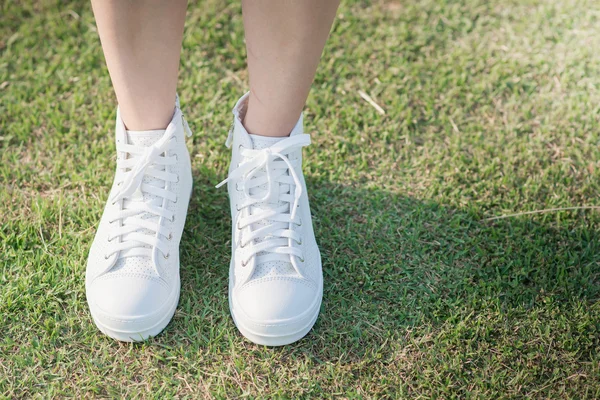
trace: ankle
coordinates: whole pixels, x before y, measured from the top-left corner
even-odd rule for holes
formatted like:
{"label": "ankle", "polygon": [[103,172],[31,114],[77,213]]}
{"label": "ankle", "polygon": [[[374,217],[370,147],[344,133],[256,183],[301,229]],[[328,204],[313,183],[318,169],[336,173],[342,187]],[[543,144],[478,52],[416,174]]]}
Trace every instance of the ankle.
{"label": "ankle", "polygon": [[277,108],[268,109],[252,101],[252,96],[250,96],[245,112],[240,118],[247,132],[251,134],[269,137],[288,137],[297,123],[300,112],[296,113],[295,111],[284,110]]}
{"label": "ankle", "polygon": [[176,107],[175,102],[171,100],[165,101],[161,99],[160,101],[150,101],[150,100],[135,102],[135,103],[128,101],[119,104],[120,115],[125,125],[127,130],[134,131],[148,131],[163,130],[167,128],[173,117]]}

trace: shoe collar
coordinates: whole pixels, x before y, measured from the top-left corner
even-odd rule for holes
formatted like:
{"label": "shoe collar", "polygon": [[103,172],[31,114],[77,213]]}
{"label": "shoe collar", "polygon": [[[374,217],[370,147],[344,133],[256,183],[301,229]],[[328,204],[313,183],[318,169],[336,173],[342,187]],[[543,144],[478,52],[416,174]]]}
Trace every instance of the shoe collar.
{"label": "shoe collar", "polygon": [[[246,143],[247,142],[251,144],[252,142],[247,131],[242,122],[247,110],[249,96],[251,92],[247,92],[238,100],[233,109],[232,112],[234,116],[234,120],[231,127],[225,144],[229,149],[234,141],[234,136],[243,136],[242,142]],[[289,136],[294,136],[303,133],[303,114],[301,113],[297,122],[296,123]]]}
{"label": "shoe collar", "polygon": [[[169,127],[171,124],[175,125],[176,131],[179,132],[182,128],[187,137],[189,137],[193,134],[192,133],[187,121],[184,116],[182,110],[181,112],[179,97],[180,96],[176,95],[175,104],[171,121],[170,120]],[[117,106],[116,124],[115,131],[117,141],[121,140],[125,143],[127,143],[127,130],[122,118],[120,108],[121,107]]]}

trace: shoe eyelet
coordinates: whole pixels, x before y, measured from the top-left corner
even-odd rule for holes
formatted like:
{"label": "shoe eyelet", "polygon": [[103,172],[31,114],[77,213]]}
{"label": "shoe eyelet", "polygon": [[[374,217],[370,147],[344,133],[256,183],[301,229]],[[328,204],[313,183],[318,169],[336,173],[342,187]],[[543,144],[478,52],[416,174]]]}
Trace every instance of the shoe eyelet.
{"label": "shoe eyelet", "polygon": [[243,261],[241,263],[242,267],[246,267],[248,263]]}
{"label": "shoe eyelet", "polygon": [[176,197],[174,201],[173,202],[173,203],[177,203],[178,202],[178,198]]}
{"label": "shoe eyelet", "polygon": [[241,190],[236,182],[235,188],[236,186],[236,191],[241,192],[244,190],[242,188]]}
{"label": "shoe eyelet", "polygon": [[179,183],[180,180],[178,174],[176,177],[178,179],[173,183]]}
{"label": "shoe eyelet", "polygon": [[238,222],[237,221],[236,226],[238,230],[242,230],[242,229],[239,224],[239,219]]}
{"label": "shoe eyelet", "polygon": [[175,222],[175,217],[174,215],[172,219],[170,219],[171,224],[172,223]]}
{"label": "shoe eyelet", "polygon": [[177,154],[174,154],[175,161],[177,162],[178,161],[178,157]]}
{"label": "shoe eyelet", "polygon": [[298,242],[297,240],[297,244],[299,245],[302,245],[303,242],[301,238]]}
{"label": "shoe eyelet", "polygon": [[110,258],[109,256],[105,255],[104,254],[104,259],[107,260]]}
{"label": "shoe eyelet", "polygon": [[163,257],[164,259],[168,259],[170,256],[170,255],[168,252],[165,256],[164,254]]}
{"label": "shoe eyelet", "polygon": [[238,207],[237,203],[235,207],[238,212],[242,210]]}
{"label": "shoe eyelet", "polygon": [[171,241],[173,237],[172,233],[169,233],[168,238],[167,236],[167,240]]}
{"label": "shoe eyelet", "polygon": [[238,151],[240,151],[240,152],[246,148],[241,144],[238,146]]}

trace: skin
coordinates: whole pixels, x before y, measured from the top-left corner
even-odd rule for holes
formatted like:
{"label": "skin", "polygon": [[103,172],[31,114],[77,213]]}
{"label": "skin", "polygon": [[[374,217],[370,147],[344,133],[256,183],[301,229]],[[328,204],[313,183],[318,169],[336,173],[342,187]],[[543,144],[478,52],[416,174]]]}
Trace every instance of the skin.
{"label": "skin", "polygon": [[248,132],[265,136],[288,136],[298,119],[308,96],[320,58],[338,7],[339,0],[270,0],[242,0],[250,82],[250,94],[247,112],[243,122]]}
{"label": "skin", "polygon": [[[247,47],[251,91],[246,115],[243,122],[248,132],[265,136],[288,136],[297,121],[306,101],[319,61],[339,4],[339,0],[243,0],[242,5]],[[91,0],[107,64],[125,125],[131,130],[164,129],[172,119],[187,0]]]}
{"label": "skin", "polygon": [[173,117],[180,56],[186,10],[188,0],[92,0],[92,5],[105,57],[124,123],[129,130],[142,130],[165,129]]}

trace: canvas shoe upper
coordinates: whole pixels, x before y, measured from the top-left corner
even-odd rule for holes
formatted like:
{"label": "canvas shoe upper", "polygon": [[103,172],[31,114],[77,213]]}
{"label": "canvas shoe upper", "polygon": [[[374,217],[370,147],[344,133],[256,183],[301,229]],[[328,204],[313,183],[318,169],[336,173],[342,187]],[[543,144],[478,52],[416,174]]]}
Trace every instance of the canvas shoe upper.
{"label": "canvas shoe upper", "polygon": [[244,336],[257,343],[268,345],[281,345],[293,342],[301,338],[310,330],[317,318],[322,298],[322,277],[320,253],[315,239],[304,177],[302,171],[302,147],[310,145],[310,136],[303,133],[302,116],[288,138],[267,138],[248,134],[242,123],[248,96],[248,93],[239,100],[234,109],[234,123],[226,144],[232,148],[232,157],[228,178],[219,185],[228,184],[232,221],[232,253],[229,288],[230,306],[234,321]]}
{"label": "canvas shoe upper", "polygon": [[178,301],[180,288],[179,273],[179,245],[186,217],[192,186],[192,179],[190,158],[185,142],[185,134],[192,135],[177,102],[172,120],[165,131],[151,131],[143,133],[128,134],[117,109],[116,130],[117,167],[111,191],[94,240],[89,253],[86,272],[86,297],[95,323],[104,333],[118,340],[129,341],[143,340],[162,331],[172,317]]}

